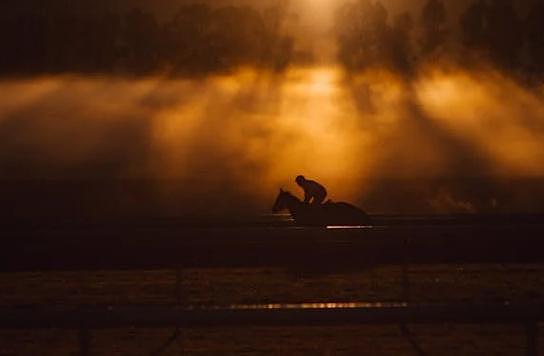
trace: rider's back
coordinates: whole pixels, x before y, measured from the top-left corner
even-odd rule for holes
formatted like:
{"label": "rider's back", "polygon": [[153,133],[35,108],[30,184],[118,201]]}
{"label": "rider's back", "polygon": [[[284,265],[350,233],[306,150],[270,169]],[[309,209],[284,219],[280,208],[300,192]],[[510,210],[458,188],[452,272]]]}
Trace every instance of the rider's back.
{"label": "rider's back", "polygon": [[323,196],[323,197],[327,196],[327,192],[326,188],[317,182],[312,180],[306,180],[305,185],[305,189],[309,192],[314,196]]}

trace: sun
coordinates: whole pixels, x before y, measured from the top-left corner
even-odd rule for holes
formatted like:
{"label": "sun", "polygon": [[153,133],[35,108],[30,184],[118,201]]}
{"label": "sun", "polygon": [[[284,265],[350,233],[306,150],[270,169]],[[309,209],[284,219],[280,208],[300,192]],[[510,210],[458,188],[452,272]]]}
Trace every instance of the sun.
{"label": "sun", "polygon": [[339,5],[343,1],[339,0],[300,0],[301,11],[301,15],[306,18],[311,26],[318,27],[331,27],[334,16],[335,10]]}

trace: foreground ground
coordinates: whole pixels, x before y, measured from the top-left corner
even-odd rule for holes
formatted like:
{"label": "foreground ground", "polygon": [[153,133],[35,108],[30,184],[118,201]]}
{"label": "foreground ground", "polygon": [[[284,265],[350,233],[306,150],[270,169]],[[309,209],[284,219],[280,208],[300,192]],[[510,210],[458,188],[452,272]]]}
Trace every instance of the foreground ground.
{"label": "foreground ground", "polygon": [[[409,266],[408,271],[408,289],[404,288],[402,268],[398,267],[372,267],[362,272],[326,274],[273,268],[265,269],[195,269],[182,271],[181,299],[184,304],[221,304],[270,302],[373,301],[396,301],[408,299],[413,302],[466,302],[531,301],[544,299],[544,265],[480,265]],[[308,354],[327,355],[351,355],[357,354],[380,355],[426,354],[435,355],[525,355],[526,340],[525,327],[521,325],[448,325],[409,325],[410,337],[403,333],[399,325],[367,326],[264,328],[215,328],[183,330],[182,336],[163,350],[164,354],[215,355]],[[7,306],[35,304],[176,304],[176,272],[171,270],[152,271],[30,272],[0,274],[0,305]],[[0,355],[72,355],[78,353],[78,333],[74,330],[45,330],[41,331],[0,331]],[[169,329],[147,330],[135,329],[93,331],[91,345],[92,355],[148,355],[162,348],[174,331]],[[544,352],[544,333],[540,332],[540,350]]]}

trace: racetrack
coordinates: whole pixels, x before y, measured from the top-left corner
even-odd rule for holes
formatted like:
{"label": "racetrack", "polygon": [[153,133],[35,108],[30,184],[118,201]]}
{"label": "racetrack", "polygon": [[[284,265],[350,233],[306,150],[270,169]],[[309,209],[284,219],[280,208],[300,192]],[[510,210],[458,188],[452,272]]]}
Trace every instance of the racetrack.
{"label": "racetrack", "polygon": [[[534,222],[502,223],[496,227],[485,222],[432,221],[428,219],[418,222],[394,219],[394,223],[384,224],[373,229],[320,229],[302,230],[286,226],[245,228],[234,226],[213,229],[161,222],[150,227],[74,226],[12,229],[13,258],[3,249],[3,267],[9,266],[8,261],[19,261],[18,268],[5,268],[0,275],[0,305],[166,305],[178,302],[177,290],[183,305],[218,305],[264,303],[333,302],[362,301],[366,302],[459,303],[538,302],[544,300],[544,264],[537,259],[543,249],[538,250],[540,225]],[[311,354],[324,355],[410,355],[418,353],[448,355],[523,355],[526,347],[526,331],[524,325],[477,325],[440,324],[436,325],[409,325],[409,336],[397,325],[308,327],[220,327],[183,329],[181,338],[167,347],[164,354],[215,355]],[[78,353],[78,331],[54,329],[50,330],[0,331],[0,355],[66,355]],[[91,355],[147,355],[163,346],[174,331],[170,329],[130,329],[93,330],[91,341]],[[180,271],[180,286],[176,282],[176,270],[171,266],[173,254],[165,254],[166,260],[152,268],[143,264],[135,269],[115,267],[115,263],[109,264],[107,246],[124,246],[125,250],[113,251],[119,256],[132,248],[142,252],[147,249],[152,257],[177,246],[180,256],[191,256],[183,247],[191,246],[232,255],[227,259],[214,259],[204,253]],[[397,244],[400,236],[409,237],[411,242],[442,253],[441,257],[409,254],[397,261],[341,265],[341,259],[314,259],[317,253],[346,252],[355,247],[362,258]],[[489,261],[477,262],[475,258],[498,257],[507,250],[499,243],[488,245],[491,251],[486,255],[482,250],[490,241],[519,242],[525,238],[535,244],[518,251],[533,252],[531,260]],[[458,241],[461,247],[473,240],[471,261],[446,260],[447,242]],[[261,258],[255,256],[247,261],[236,260],[255,251],[264,251],[267,245],[270,253]],[[295,253],[299,254],[298,263],[264,265],[266,261],[293,262]],[[86,250],[93,258],[79,261],[84,268],[77,268],[77,257],[83,257]],[[233,254],[238,246],[254,246],[241,254]],[[29,268],[32,256],[41,270]],[[231,260],[231,265],[218,268],[214,264]],[[40,249],[53,255],[32,254]],[[127,262],[137,262],[129,252]],[[509,233],[513,231],[525,231],[526,235]],[[253,267],[247,265],[257,261],[262,262]],[[541,331],[539,346],[544,345]],[[300,254],[305,246],[309,254]],[[71,258],[62,260],[75,251]]]}

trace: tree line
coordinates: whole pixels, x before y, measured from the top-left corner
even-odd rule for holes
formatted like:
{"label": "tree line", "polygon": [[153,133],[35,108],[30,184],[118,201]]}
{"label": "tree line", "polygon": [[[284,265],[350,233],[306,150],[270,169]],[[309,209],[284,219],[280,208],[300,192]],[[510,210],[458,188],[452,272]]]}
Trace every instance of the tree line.
{"label": "tree line", "polygon": [[[24,74],[69,72],[98,73],[143,73],[166,72],[174,74],[194,74],[225,70],[246,65],[282,70],[295,60],[294,38],[284,30],[288,10],[280,5],[260,11],[248,6],[234,6],[212,7],[206,4],[183,5],[168,19],[160,21],[150,12],[135,8],[127,12],[112,11],[104,7],[99,11],[83,10],[68,6],[56,7],[47,5],[15,14],[0,13],[0,74]],[[340,7],[336,14],[335,28],[339,60],[350,72],[378,66],[409,74],[422,62],[443,57],[459,59],[463,61],[485,59],[504,69],[532,78],[544,78],[544,37],[541,32],[544,21],[544,0],[533,0],[527,15],[520,15],[513,4],[513,0],[473,0],[457,19],[449,19],[443,0],[427,0],[421,9],[392,16],[379,0],[353,0]]]}
{"label": "tree line", "polygon": [[527,16],[521,16],[511,0],[474,0],[461,14],[459,19],[448,20],[447,9],[442,0],[427,0],[416,18],[409,12],[402,13],[390,19],[387,10],[380,1],[358,0],[345,4],[338,12],[336,18],[336,30],[339,48],[339,57],[344,66],[350,70],[359,70],[370,67],[388,67],[408,74],[420,61],[431,60],[444,56],[464,61],[483,59],[490,61],[500,68],[539,78],[544,78],[544,37],[541,32],[544,21],[544,0],[533,0]]}
{"label": "tree line", "polygon": [[4,74],[19,74],[70,72],[133,73],[137,74],[164,71],[175,74],[195,74],[224,70],[237,66],[247,65],[264,66],[274,69],[282,69],[290,62],[293,50],[293,39],[282,30],[282,23],[285,16],[285,8],[274,7],[261,12],[246,6],[211,7],[205,4],[184,5],[169,19],[160,23],[152,13],[137,8],[124,13],[109,11],[93,12],[70,9],[37,9],[20,13],[15,16],[0,17],[0,40],[3,53],[0,57],[0,71]]}

